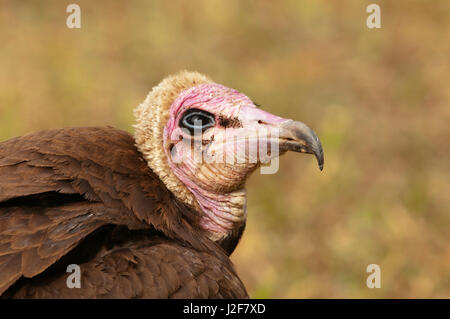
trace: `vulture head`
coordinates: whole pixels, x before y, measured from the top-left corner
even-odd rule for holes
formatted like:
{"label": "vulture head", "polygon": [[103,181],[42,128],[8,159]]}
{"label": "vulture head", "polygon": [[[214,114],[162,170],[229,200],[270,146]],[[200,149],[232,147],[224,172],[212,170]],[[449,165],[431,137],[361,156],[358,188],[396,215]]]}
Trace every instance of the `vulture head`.
{"label": "vulture head", "polygon": [[216,83],[200,73],[184,71],[166,78],[150,92],[145,101],[136,108],[134,113],[136,118],[135,133],[136,144],[151,168],[178,199],[201,214],[200,225],[209,235],[210,239],[220,243],[228,238],[239,239],[244,227],[246,218],[246,197],[245,182],[248,176],[262,164],[268,165],[272,159],[288,151],[300,152],[314,154],[321,170],[324,160],[321,144],[316,134],[305,124],[271,114],[260,109],[245,95],[235,90]]}

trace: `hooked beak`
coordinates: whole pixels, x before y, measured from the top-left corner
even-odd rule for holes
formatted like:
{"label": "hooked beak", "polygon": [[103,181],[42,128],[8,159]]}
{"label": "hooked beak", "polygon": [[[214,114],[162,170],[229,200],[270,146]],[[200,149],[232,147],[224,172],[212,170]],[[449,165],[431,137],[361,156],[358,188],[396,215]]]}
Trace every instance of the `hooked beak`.
{"label": "hooked beak", "polygon": [[323,170],[324,158],[323,150],[319,139],[313,130],[303,123],[301,122],[290,120],[288,120],[277,125],[280,129],[279,134],[279,143],[281,152],[291,151],[312,154],[316,157],[320,170]]}
{"label": "hooked beak", "polygon": [[324,160],[323,150],[319,139],[313,130],[303,123],[296,121],[279,117],[255,107],[241,107],[240,114],[240,119],[247,123],[258,123],[271,129],[277,130],[278,134],[280,153],[283,153],[288,151],[301,152],[315,155],[320,169],[323,170]]}
{"label": "hooked beak", "polygon": [[278,141],[280,153],[283,153],[288,151],[301,152],[310,154],[314,154],[317,160],[320,170],[323,170],[324,160],[323,150],[319,139],[313,130],[303,123],[296,121],[282,118],[262,110],[256,107],[251,107],[245,106],[240,108],[240,119],[245,123],[249,123],[249,126],[254,125],[262,125],[269,128],[269,130],[274,129],[278,132]]}

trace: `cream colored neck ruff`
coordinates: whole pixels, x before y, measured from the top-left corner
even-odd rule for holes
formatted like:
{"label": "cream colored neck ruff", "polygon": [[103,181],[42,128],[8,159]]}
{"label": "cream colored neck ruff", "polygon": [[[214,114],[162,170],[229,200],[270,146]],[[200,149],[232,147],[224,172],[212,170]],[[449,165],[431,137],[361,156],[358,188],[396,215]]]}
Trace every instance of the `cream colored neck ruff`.
{"label": "cream colored neck ruff", "polygon": [[195,86],[205,83],[213,83],[209,78],[199,73],[194,72],[183,71],[175,75],[170,76],[164,79],[159,85],[154,87],[143,102],[134,111],[134,115],[136,119],[135,130],[135,139],[137,147],[147,161],[149,166],[159,177],[166,186],[177,198],[190,206],[200,210],[200,208],[194,196],[182,182],[177,178],[168,165],[163,144],[163,132],[170,115],[170,107],[173,102],[181,92]]}

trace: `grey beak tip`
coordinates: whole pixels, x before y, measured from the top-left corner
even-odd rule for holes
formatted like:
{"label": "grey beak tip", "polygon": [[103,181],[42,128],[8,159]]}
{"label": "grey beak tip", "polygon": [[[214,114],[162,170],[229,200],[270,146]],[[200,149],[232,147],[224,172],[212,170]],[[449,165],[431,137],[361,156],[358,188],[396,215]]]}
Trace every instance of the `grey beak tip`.
{"label": "grey beak tip", "polygon": [[[289,120],[281,125],[283,137],[289,139],[287,150],[290,150],[298,152],[300,151],[305,152],[310,154],[314,154],[317,160],[319,168],[322,172],[324,164],[324,155],[322,146],[320,141],[318,137],[315,132],[304,123],[291,120]],[[295,141],[303,141],[300,148],[298,142],[296,145]]]}
{"label": "grey beak tip", "polygon": [[324,163],[324,158],[322,148],[319,155],[315,155],[317,156],[317,159],[320,171],[323,171]]}

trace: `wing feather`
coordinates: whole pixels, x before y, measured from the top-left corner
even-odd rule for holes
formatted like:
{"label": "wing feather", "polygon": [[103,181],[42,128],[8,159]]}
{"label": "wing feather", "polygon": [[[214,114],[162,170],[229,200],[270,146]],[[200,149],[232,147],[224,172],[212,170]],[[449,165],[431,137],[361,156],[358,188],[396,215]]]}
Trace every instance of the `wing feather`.
{"label": "wing feather", "polygon": [[[196,222],[198,216],[196,212],[178,202],[154,173],[150,169],[135,146],[133,137],[128,133],[110,127],[94,127],[90,128],[70,128],[39,132],[0,143],[0,296],[23,276],[25,281],[15,296],[42,297],[136,297],[231,296],[235,292],[227,288],[231,284],[221,277],[229,273],[239,282],[234,288],[241,292],[245,290],[235,274],[231,263],[221,248],[207,238]],[[149,244],[110,250],[107,254],[102,250],[84,264],[85,290],[81,293],[74,289],[68,291],[63,276],[38,287],[33,285],[40,280],[36,275],[41,274],[77,248],[89,236],[106,225],[123,225],[132,230],[146,229],[164,235],[168,243],[164,245]],[[211,268],[207,262],[222,264],[222,268]]]}
{"label": "wing feather", "polygon": [[62,275],[49,284],[42,285],[39,281],[43,279],[24,285],[15,293],[14,297],[19,298],[29,297],[36,298],[174,298],[248,298],[247,292],[238,277],[213,254],[205,252],[199,252],[191,248],[181,246],[166,240],[151,239],[123,247],[118,247],[93,260],[81,265],[81,289],[68,289],[65,284],[66,276]]}

